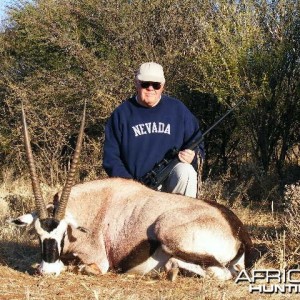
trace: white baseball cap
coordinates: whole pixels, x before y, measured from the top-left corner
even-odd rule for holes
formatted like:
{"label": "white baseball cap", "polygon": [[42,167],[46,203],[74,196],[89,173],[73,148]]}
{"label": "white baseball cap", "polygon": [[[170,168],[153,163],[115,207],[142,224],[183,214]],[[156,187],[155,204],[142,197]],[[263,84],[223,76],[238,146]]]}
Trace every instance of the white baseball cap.
{"label": "white baseball cap", "polygon": [[139,68],[136,73],[136,78],[141,81],[149,81],[154,82],[165,83],[165,80],[163,68],[160,64],[153,62],[145,62],[147,63],[143,63]]}

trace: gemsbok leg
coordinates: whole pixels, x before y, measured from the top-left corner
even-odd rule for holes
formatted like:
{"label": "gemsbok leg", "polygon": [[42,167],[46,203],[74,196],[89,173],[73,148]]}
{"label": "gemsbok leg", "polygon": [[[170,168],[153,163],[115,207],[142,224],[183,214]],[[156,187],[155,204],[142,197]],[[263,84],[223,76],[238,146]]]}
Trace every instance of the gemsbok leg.
{"label": "gemsbok leg", "polygon": [[[172,257],[166,265],[166,270],[171,273],[171,280],[175,280],[177,272],[176,269],[183,269],[201,276],[205,276],[209,274],[221,280],[227,280],[236,275],[236,269],[244,266],[244,262],[243,247],[240,239],[239,239],[232,234],[232,228],[225,222],[221,230],[214,224],[220,224],[212,217],[205,219],[205,215],[200,210],[192,211],[184,208],[174,210],[172,214],[169,213],[161,215],[157,220],[155,226],[155,232],[156,236],[162,245],[162,250]],[[234,267],[235,263],[241,267]]]}

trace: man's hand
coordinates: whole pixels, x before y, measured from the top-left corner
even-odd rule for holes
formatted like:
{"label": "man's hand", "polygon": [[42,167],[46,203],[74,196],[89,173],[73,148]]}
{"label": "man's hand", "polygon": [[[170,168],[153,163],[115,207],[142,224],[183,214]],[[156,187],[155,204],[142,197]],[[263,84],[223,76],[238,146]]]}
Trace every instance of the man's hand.
{"label": "man's hand", "polygon": [[186,150],[183,150],[178,153],[178,157],[181,162],[187,163],[191,164],[195,156],[195,151],[188,149],[184,149]]}

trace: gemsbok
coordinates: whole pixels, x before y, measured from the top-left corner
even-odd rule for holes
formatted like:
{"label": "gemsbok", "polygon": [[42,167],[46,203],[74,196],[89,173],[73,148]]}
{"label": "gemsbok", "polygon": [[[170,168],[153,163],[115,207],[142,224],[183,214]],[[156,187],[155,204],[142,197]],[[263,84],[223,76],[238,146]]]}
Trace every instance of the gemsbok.
{"label": "gemsbok", "polygon": [[31,148],[24,109],[22,105],[22,117],[25,144],[36,207],[36,211],[11,220],[15,225],[24,226],[33,224],[40,240],[41,254],[42,261],[38,269],[40,274],[59,274],[64,268],[64,257],[71,254],[79,259],[86,273],[103,274],[111,270],[141,274],[145,274],[153,270],[165,270],[170,280],[175,280],[179,270],[202,276],[210,275],[222,280],[231,279],[247,266],[252,245],[250,237],[245,227],[237,216],[230,210],[224,206],[214,202],[198,200],[183,196],[155,191],[133,180],[116,178],[101,179],[74,185],[74,176],[78,163],[84,131],[85,114],[86,108],[84,108],[81,124],[74,155],[65,185],[61,192],[55,195],[52,201],[51,213],[43,199]]}

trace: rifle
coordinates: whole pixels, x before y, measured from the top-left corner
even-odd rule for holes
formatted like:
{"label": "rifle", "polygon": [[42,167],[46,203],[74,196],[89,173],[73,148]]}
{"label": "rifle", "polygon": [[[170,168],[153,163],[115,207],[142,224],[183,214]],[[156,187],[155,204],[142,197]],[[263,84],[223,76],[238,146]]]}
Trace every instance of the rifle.
{"label": "rifle", "polygon": [[186,149],[194,150],[199,144],[203,142],[205,136],[221,122],[239,105],[247,99],[243,98],[236,104],[230,109],[219,119],[208,129],[202,134],[201,133],[200,128],[196,133],[188,142],[179,149],[175,147],[169,150],[161,161],[155,164],[154,168],[148,172],[138,180],[152,189],[157,189],[161,184],[168,176],[173,168],[174,168],[176,164],[180,162],[178,155],[179,151]]}

